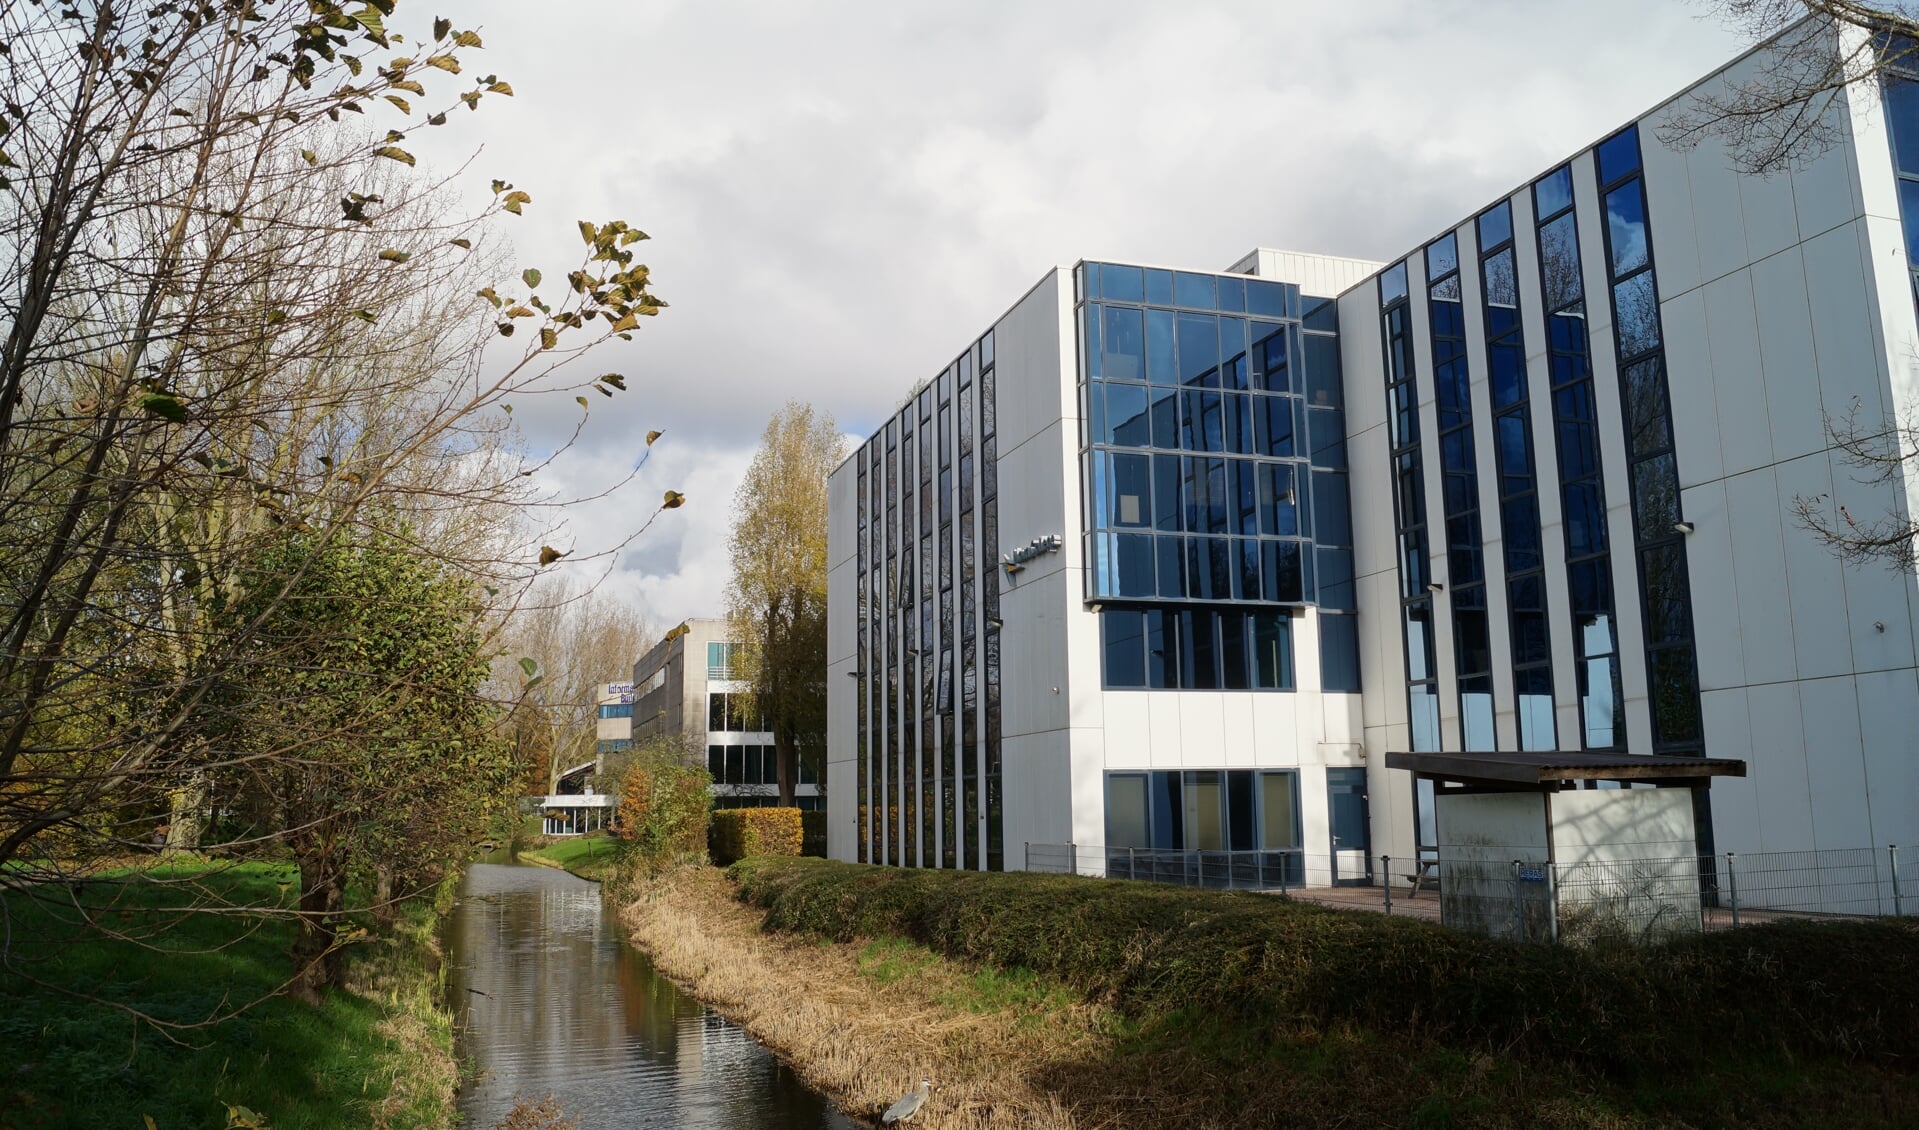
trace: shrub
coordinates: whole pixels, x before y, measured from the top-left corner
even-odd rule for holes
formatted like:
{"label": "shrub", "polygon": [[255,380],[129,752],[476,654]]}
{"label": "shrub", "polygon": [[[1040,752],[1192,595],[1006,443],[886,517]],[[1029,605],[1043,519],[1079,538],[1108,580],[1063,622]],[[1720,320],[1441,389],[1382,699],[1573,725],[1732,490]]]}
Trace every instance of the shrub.
{"label": "shrub", "polygon": [[904,937],[945,955],[1048,975],[1146,1022],[1202,1015],[1253,1026],[1355,1024],[1380,1032],[1514,1052],[1547,1062],[1581,1062],[1617,1072],[1680,1070],[1733,1049],[1910,1061],[1919,1051],[1919,980],[1890,972],[1919,968],[1919,921],[1780,922],[1689,936],[1649,946],[1558,947],[1512,943],[1472,936],[1414,920],[1328,908],[1269,895],[1199,891],[1150,884],[1024,873],[972,873],[887,868],[818,860],[755,859],[734,866],[742,899],[767,911],[767,927],[835,939]]}
{"label": "shrub", "polygon": [[803,838],[801,814],[798,808],[766,807],[718,810],[713,814],[715,854],[722,863],[760,856],[798,856],[801,852]]}
{"label": "shrub", "polygon": [[704,853],[710,812],[709,775],[704,769],[693,767],[680,760],[678,748],[670,743],[661,747],[649,746],[636,751],[624,777],[612,824],[613,833],[643,859],[669,861]]}

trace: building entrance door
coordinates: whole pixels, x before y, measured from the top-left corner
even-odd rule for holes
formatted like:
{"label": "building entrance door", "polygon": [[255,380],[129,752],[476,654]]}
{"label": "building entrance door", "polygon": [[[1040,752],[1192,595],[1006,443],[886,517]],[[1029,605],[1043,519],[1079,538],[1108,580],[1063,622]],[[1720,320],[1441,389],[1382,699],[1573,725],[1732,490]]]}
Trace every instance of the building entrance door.
{"label": "building entrance door", "polygon": [[1328,768],[1327,775],[1332,881],[1334,886],[1363,886],[1371,884],[1373,875],[1370,848],[1370,819],[1365,768]]}

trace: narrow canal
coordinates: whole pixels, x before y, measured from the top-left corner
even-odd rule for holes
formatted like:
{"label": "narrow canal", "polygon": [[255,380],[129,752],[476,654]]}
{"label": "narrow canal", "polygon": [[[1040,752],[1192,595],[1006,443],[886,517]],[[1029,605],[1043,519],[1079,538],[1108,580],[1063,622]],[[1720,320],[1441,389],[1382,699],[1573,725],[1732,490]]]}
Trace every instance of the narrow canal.
{"label": "narrow canal", "polygon": [[564,872],[538,867],[482,863],[471,866],[448,924],[449,988],[459,1026],[459,1052],[481,1075],[461,1096],[466,1127],[490,1130],[522,1096],[535,1101],[552,1094],[583,1130],[606,1127],[765,1128],[772,1130],[850,1130],[855,1127],[744,1031],[683,994],[631,945],[594,884]]}

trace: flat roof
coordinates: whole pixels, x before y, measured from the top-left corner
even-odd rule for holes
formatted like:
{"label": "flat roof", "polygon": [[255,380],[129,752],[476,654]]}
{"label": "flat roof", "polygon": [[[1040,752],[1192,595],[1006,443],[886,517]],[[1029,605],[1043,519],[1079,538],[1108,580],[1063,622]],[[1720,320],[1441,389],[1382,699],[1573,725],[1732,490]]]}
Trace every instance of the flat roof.
{"label": "flat roof", "polygon": [[1603,752],[1533,751],[1529,752],[1420,753],[1388,752],[1384,758],[1388,768],[1411,770],[1422,777],[1461,782],[1483,781],[1542,786],[1571,780],[1677,780],[1746,775],[1746,762],[1733,759],[1623,754]]}

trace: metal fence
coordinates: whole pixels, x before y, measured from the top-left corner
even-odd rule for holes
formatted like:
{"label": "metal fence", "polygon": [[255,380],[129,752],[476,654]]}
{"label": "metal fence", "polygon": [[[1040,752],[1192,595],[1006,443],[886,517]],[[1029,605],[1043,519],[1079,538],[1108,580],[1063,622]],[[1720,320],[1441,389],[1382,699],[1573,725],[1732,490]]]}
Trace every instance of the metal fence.
{"label": "metal fence", "polygon": [[1837,919],[1901,915],[1919,908],[1919,862],[1897,847],[1561,862],[1498,858],[1492,848],[1442,848],[1413,859],[1383,855],[1369,861],[1355,853],[1311,854],[1291,849],[1248,851],[1112,848],[1101,845],[1028,843],[1025,852],[1026,869],[1158,882],[1203,888],[1280,891],[1390,913],[1414,911],[1468,932],[1518,940],[1586,944],[1607,941],[1644,942],[1680,934],[1788,919]]}

